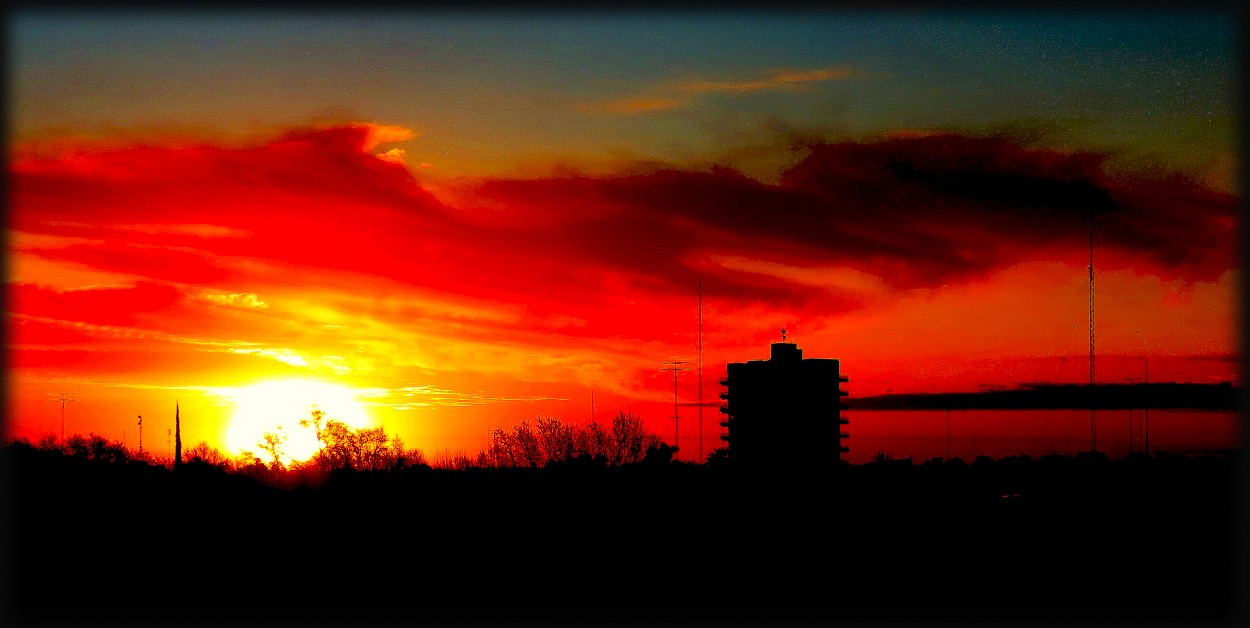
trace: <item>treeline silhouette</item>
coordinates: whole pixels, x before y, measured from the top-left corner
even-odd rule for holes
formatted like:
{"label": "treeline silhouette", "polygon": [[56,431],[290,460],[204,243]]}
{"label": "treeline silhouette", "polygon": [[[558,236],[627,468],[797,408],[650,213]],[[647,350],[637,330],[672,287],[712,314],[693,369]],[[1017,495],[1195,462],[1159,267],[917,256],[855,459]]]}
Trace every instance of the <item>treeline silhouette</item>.
{"label": "treeline silhouette", "polygon": [[[570,424],[553,417],[538,416],[534,423],[524,420],[508,429],[492,430],[490,446],[474,455],[454,453],[430,461],[422,450],[407,447],[398,435],[388,435],[383,427],[353,428],[313,407],[308,418],[299,423],[314,433],[320,448],[307,460],[291,461],[284,450],[285,438],[267,431],[255,447],[265,458],[252,449],[231,457],[203,442],[182,451],[183,463],[193,470],[200,467],[237,474],[277,487],[320,486],[330,473],[340,470],[374,472],[423,467],[464,470],[475,468],[539,468],[561,464],[609,467],[671,461],[676,450],[659,436],[647,431],[641,417],[621,411],[606,424],[595,421],[585,424]],[[93,432],[86,436],[74,434],[61,444],[52,435],[43,436],[35,445],[22,438],[13,444],[20,449],[35,449],[48,459],[63,455],[71,461],[85,461],[115,464],[140,463],[170,467],[174,462],[149,452],[137,452]]]}
{"label": "treeline silhouette", "polygon": [[[10,489],[12,611],[17,622],[155,624],[363,624],[399,621],[469,623],[556,619],[591,623],[766,623],[985,619],[1011,624],[1081,620],[1227,624],[1236,609],[1235,451],[1223,456],[1141,455],[1112,461],[1102,454],[911,461],[880,456],[867,464],[743,471],[720,457],[698,465],[673,459],[668,447],[624,414],[621,423],[590,430],[546,418],[497,431],[488,451],[438,468],[414,452],[376,433],[358,442],[326,421],[319,425],[327,448],[305,467],[289,468],[256,458],[233,462],[205,445],[188,449],[178,470],[141,458],[97,436],[56,441],[6,443],[1,453]],[[325,473],[316,481],[289,481],[302,471]]]}

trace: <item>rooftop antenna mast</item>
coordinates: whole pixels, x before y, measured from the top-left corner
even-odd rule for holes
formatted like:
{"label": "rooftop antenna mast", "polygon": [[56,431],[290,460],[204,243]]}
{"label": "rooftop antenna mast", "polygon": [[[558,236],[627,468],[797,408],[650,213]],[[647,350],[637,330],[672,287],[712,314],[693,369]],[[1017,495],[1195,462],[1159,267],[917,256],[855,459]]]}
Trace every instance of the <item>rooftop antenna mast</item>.
{"label": "rooftop antenna mast", "polygon": [[61,435],[60,440],[63,445],[65,442],[65,403],[75,401],[74,392],[62,392],[55,398],[52,400],[61,402]]}
{"label": "rooftop antenna mast", "polygon": [[679,424],[677,372],[689,369],[679,368],[679,365],[688,363],[688,361],[669,361],[663,363],[668,366],[665,370],[672,370],[673,374],[674,396],[674,413],[673,417],[675,422],[675,436],[674,447],[679,449]]}

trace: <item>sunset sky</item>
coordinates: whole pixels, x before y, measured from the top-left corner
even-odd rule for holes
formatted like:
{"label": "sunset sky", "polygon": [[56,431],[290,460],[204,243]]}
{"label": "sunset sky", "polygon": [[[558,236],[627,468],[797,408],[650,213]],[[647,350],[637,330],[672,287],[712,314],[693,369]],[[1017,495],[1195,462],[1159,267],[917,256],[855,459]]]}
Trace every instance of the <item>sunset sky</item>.
{"label": "sunset sky", "polygon": [[[967,391],[1040,382],[1089,381],[1089,224],[1094,215],[1097,381],[1240,381],[1241,192],[1237,105],[1238,25],[1234,14],[1137,10],[1105,13],[779,12],[179,12],[161,13],[16,11],[9,19],[8,378],[8,435],[59,434],[65,392],[65,434],[95,432],[136,447],[142,414],[145,448],[163,454],[178,402],[185,447],[203,441],[228,450],[227,431],[251,386],[295,379],[351,389],[364,418],[430,454],[483,449],[490,430],[547,415],[578,423],[633,411],[670,443],[674,435],[672,361],[685,361],[677,376],[683,460],[719,446],[718,394],[726,363],[765,358],[783,327],[808,357],[839,358],[851,398],[893,392]],[[301,415],[311,401],[289,387],[272,393]],[[701,293],[702,394],[698,391]]]}

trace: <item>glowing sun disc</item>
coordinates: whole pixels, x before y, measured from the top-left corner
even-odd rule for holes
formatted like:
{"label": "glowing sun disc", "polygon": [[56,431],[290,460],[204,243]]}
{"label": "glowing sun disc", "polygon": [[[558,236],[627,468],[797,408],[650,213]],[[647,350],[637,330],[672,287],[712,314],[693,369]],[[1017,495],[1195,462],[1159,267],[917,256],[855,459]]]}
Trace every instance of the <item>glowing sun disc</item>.
{"label": "glowing sun disc", "polygon": [[282,439],[280,447],[284,463],[308,460],[321,448],[312,426],[302,427],[299,421],[310,419],[314,407],[324,411],[326,420],[337,420],[354,429],[372,426],[372,422],[357,399],[357,393],[348,387],[311,380],[293,379],[262,382],[233,390],[226,395],[237,405],[226,433],[226,447],[234,456],[248,450],[263,460],[268,456],[260,446],[266,433],[272,433]]}

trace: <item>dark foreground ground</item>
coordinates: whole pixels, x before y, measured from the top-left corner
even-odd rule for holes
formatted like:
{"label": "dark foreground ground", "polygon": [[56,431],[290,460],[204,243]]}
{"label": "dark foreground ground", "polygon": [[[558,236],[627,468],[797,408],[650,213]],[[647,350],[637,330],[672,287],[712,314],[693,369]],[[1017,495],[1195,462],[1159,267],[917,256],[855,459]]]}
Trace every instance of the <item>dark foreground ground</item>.
{"label": "dark foreground ground", "polygon": [[411,470],[378,474],[338,473],[318,488],[276,489],[201,467],[172,471],[134,463],[120,465],[48,463],[5,451],[9,625],[781,625],[970,625],[1236,625],[1245,591],[1234,457],[1163,456],[1112,461],[1092,456],[940,463],[880,462],[816,474],[747,474],[687,465],[496,471]]}

